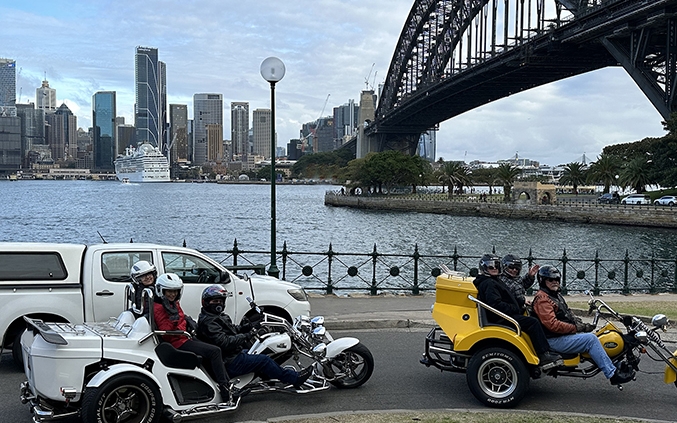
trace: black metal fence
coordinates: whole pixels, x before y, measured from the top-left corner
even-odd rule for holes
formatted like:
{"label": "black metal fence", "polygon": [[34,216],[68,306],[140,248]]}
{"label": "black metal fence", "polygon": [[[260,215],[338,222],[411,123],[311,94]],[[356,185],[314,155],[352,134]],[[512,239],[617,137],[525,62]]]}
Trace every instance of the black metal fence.
{"label": "black metal fence", "polygon": [[[309,291],[317,291],[328,294],[340,292],[360,292],[376,295],[383,292],[405,292],[417,295],[427,291],[434,291],[436,277],[441,274],[443,265],[452,270],[462,272],[475,277],[480,256],[459,254],[456,247],[451,255],[423,255],[415,244],[409,253],[392,254],[379,252],[375,244],[371,252],[356,253],[334,251],[330,243],[326,251],[318,252],[289,251],[285,242],[281,251],[277,251],[277,266],[282,280],[299,284]],[[560,257],[534,257],[530,251],[523,259],[525,269],[535,263],[556,265],[562,274],[562,289],[564,293],[590,290],[594,293],[609,292],[628,294],[634,292],[654,293],[667,292],[677,293],[677,258],[631,257],[626,253],[624,257],[613,259],[601,259],[598,252],[591,258],[568,257],[565,249]],[[255,269],[261,272],[270,264],[270,251],[241,250],[235,240],[232,249],[224,250],[202,251],[226,266],[236,270]]]}

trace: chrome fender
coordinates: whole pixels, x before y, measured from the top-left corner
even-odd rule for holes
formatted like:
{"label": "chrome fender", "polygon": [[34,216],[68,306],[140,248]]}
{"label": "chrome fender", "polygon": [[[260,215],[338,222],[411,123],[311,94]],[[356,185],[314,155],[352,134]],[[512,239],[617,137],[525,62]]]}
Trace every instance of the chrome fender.
{"label": "chrome fender", "polygon": [[360,342],[359,339],[351,337],[346,337],[342,338],[336,339],[327,345],[326,358],[333,358],[347,349],[352,347],[356,345]]}
{"label": "chrome fender", "polygon": [[111,366],[106,370],[99,371],[86,385],[86,388],[97,388],[106,381],[113,377],[123,373],[134,373],[142,375],[152,380],[158,387],[162,386],[159,380],[151,373],[141,367],[134,365],[122,363]]}

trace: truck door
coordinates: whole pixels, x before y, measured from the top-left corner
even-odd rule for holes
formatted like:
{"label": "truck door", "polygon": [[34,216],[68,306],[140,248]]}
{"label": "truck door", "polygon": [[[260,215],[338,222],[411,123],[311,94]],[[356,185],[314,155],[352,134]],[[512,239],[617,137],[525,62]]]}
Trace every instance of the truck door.
{"label": "truck door", "polygon": [[130,275],[131,266],[138,261],[144,260],[154,264],[152,251],[113,250],[109,251],[102,250],[96,252],[92,258],[93,262],[91,267],[92,311],[92,321],[105,321],[112,317],[116,317],[127,308],[125,301],[125,288],[131,280]]}

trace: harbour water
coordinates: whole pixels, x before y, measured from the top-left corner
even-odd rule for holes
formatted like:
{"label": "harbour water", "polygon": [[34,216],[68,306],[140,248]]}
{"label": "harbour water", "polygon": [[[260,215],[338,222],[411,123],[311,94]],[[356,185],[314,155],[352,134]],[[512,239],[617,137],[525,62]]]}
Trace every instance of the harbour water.
{"label": "harbour water", "polygon": [[[185,241],[188,247],[204,250],[231,249],[236,238],[240,249],[264,251],[270,249],[270,187],[266,185],[197,183],[127,184],[111,181],[1,181],[0,186],[0,241],[100,243],[99,232],[108,242],[150,242],[179,245]],[[513,252],[524,257],[531,251],[534,257],[561,257],[565,248],[568,258],[593,259],[597,251],[603,259],[622,259],[627,252],[631,258],[650,258],[675,259],[677,255],[677,234],[674,230],[488,218],[357,210],[324,206],[323,199],[325,191],[339,188],[325,185],[277,185],[277,250],[286,241],[288,249],[297,252],[326,252],[331,242],[333,251],[344,253],[370,253],[376,244],[380,253],[412,253],[416,244],[421,254],[452,254],[455,247],[461,255],[480,255],[495,248],[498,254]]]}

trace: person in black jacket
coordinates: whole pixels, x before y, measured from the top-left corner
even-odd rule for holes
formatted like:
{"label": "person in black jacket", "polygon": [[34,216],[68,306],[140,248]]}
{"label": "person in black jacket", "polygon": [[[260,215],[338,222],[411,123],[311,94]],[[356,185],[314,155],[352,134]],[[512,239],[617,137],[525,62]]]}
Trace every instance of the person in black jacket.
{"label": "person in black jacket", "polygon": [[277,379],[286,384],[290,384],[299,389],[312,374],[312,367],[307,367],[299,372],[287,368],[283,368],[267,355],[261,354],[248,354],[247,350],[256,330],[256,325],[249,323],[241,325],[233,324],[230,317],[224,313],[226,300],[228,293],[221,285],[212,285],[204,289],[202,296],[202,308],[198,320],[197,335],[198,339],[217,346],[221,349],[222,357],[228,373],[231,378],[253,372],[265,379]]}
{"label": "person in black jacket", "polygon": [[[477,289],[479,300],[516,320],[524,332],[529,335],[536,353],[539,359],[539,366],[561,360],[561,355],[549,351],[550,348],[539,319],[522,314],[523,308],[507,286],[498,279],[501,272],[501,260],[498,256],[491,254],[484,254],[480,260],[479,265],[480,273],[473,282]],[[506,324],[506,320],[498,315],[487,310],[487,319],[492,323]]]}

